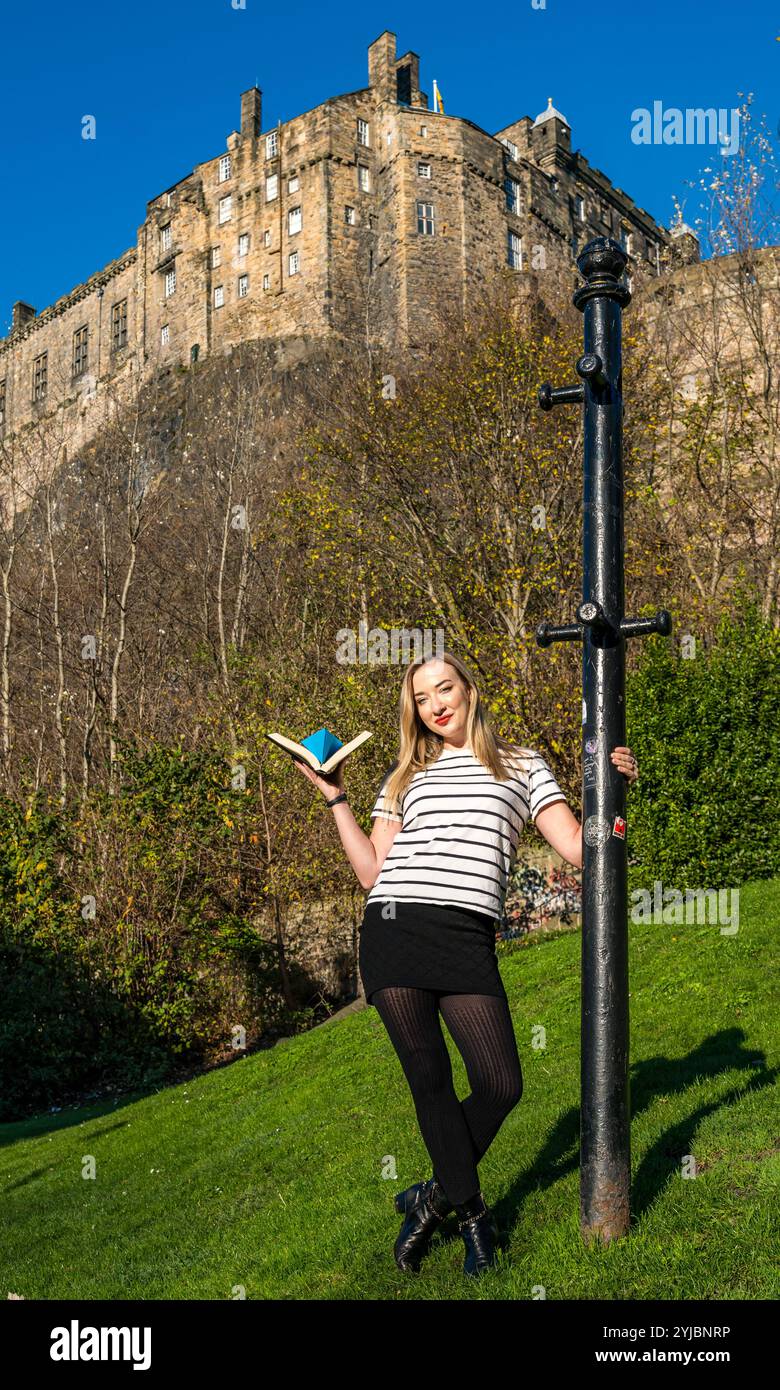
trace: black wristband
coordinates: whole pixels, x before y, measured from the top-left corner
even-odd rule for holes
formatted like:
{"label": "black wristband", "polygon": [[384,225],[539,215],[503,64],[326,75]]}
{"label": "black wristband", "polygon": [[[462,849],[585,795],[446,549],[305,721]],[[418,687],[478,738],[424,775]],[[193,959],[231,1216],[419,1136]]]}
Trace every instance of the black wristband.
{"label": "black wristband", "polygon": [[325,803],[327,807],[331,807],[341,802],[347,801],[347,797],[346,792],[342,791],[341,793],[331,800]]}

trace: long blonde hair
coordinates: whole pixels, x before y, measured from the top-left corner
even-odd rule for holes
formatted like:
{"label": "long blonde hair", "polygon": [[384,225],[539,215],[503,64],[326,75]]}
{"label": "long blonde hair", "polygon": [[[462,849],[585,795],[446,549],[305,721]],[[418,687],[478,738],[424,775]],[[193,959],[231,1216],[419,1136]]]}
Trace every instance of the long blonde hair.
{"label": "long blonde hair", "polygon": [[475,679],[466,664],[450,650],[444,650],[440,657],[423,657],[409,663],[402,684],[399,703],[400,742],[397,764],[383,783],[384,807],[400,814],[403,795],[415,774],[436,762],[444,746],[444,739],[423,724],[418,714],[413,687],[414,673],[425,665],[440,659],[455,669],[467,688],[469,706],[465,741],[478,761],[498,780],[506,780],[516,773],[516,757],[534,757],[536,751],[515,745],[493,731],[486,715]]}

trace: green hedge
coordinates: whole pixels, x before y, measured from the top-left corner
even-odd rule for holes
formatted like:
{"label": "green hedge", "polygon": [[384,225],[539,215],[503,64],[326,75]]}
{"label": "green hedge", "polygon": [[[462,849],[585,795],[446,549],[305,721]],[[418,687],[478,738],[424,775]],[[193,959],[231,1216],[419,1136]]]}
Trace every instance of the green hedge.
{"label": "green hedge", "polygon": [[629,887],[650,889],[655,876],[666,886],[682,889],[735,886],[747,880],[777,876],[780,865],[780,633],[762,620],[754,601],[742,597],[733,613],[721,619],[715,639],[708,648],[699,639],[693,656],[685,657],[680,649],[684,626],[668,638],[644,638],[637,671],[631,672],[626,685],[628,742],[639,759],[640,779],[628,794]]}

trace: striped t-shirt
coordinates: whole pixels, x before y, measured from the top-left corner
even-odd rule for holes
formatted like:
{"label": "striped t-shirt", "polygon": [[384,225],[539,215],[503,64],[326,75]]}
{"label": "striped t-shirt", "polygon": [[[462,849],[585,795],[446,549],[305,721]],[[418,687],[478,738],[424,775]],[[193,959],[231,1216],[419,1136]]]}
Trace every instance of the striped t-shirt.
{"label": "striped t-shirt", "polygon": [[515,771],[508,780],[499,781],[477,760],[470,748],[444,749],[433,764],[414,775],[402,798],[402,816],[385,810],[383,789],[395,765],[386,773],[370,815],[402,822],[366,901],[387,900],[458,905],[485,913],[495,920],[499,918],[521,835],[527,823],[553,802],[566,799],[545,759],[535,752],[532,758],[510,755]]}

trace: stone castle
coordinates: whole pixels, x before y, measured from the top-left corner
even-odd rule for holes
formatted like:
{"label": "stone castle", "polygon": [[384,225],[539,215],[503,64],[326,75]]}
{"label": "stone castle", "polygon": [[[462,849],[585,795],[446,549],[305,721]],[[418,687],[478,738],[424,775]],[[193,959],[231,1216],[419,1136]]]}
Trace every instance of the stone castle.
{"label": "stone castle", "polygon": [[[24,300],[14,303],[11,332],[0,342],[0,431],[7,442],[59,411],[72,447],[96,433],[106,392],[252,339],[324,338],[346,332],[356,320],[377,344],[424,344],[432,297],[443,294],[461,300],[502,267],[522,281],[544,268],[575,281],[573,257],[594,235],[618,238],[635,264],[655,274],[671,235],[571,146],[571,127],[550,100],[547,109],[490,134],[467,118],[429,108],[428,95],[420,89],[419,58],[413,51],[396,58],[396,35],[385,30],[368,48],[368,86],[327,100],[308,112],[264,130],[261,91],[255,86],[241,95],[240,129],[229,134],[224,149],[149,202],[134,245],[40,314]],[[698,259],[695,244],[686,259]]]}

